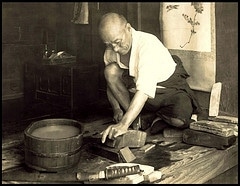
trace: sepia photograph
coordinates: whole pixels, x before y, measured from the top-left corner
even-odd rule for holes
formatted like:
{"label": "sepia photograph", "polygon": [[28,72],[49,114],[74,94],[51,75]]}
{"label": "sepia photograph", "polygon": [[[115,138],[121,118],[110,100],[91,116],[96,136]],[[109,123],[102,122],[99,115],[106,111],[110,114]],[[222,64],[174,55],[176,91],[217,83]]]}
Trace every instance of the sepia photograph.
{"label": "sepia photograph", "polygon": [[238,184],[238,2],[2,2],[2,184]]}

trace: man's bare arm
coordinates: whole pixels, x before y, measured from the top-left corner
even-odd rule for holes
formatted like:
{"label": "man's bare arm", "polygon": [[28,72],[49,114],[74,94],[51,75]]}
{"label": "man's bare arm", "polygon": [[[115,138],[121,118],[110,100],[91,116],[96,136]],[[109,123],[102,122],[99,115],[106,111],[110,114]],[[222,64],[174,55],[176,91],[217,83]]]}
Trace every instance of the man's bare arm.
{"label": "man's bare arm", "polygon": [[138,116],[146,102],[148,98],[148,96],[144,93],[140,91],[136,91],[136,92],[131,102],[129,107],[123,117],[121,121],[115,125],[110,125],[102,134],[102,143],[104,143],[106,139],[107,136],[111,139],[123,134],[126,133],[128,128],[131,124],[136,118]]}

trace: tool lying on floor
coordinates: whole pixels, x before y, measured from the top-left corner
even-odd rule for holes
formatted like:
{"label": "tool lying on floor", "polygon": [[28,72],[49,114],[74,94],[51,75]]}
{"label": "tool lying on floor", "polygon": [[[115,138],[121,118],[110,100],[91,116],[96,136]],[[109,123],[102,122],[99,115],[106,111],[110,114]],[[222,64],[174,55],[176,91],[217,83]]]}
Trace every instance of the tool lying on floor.
{"label": "tool lying on floor", "polygon": [[152,183],[157,180],[161,179],[162,175],[163,174],[159,171],[158,170],[154,171],[154,167],[152,166],[134,163],[119,163],[108,166],[107,168],[119,167],[134,166],[139,165],[141,170],[141,172],[137,174],[129,175],[122,177],[113,179],[105,180],[107,179],[97,180],[93,182],[89,181],[83,182],[86,184],[90,183],[103,184],[137,184],[143,182],[148,182]]}
{"label": "tool lying on floor", "polygon": [[143,172],[140,168],[140,166],[138,165],[134,165],[132,166],[120,166],[122,167],[117,166],[113,167],[109,167],[102,171],[100,171],[96,173],[87,173],[83,172],[71,173],[51,173],[31,172],[32,173],[26,172],[20,172],[16,175],[14,180],[13,179],[12,177],[8,178],[8,174],[2,175],[2,179],[5,181],[11,180],[11,181],[30,181],[43,182],[66,181],[81,181],[79,182],[87,181],[91,181],[89,182],[100,180],[106,180],[123,177],[129,175],[137,174]]}
{"label": "tool lying on floor", "polygon": [[136,166],[129,166],[115,167],[111,167],[107,168],[103,171],[101,171],[95,174],[87,174],[77,173],[77,179],[81,181],[93,181],[103,179],[109,180],[108,179],[118,178],[129,175],[136,174],[141,172],[139,165],[134,165]]}
{"label": "tool lying on floor", "polygon": [[11,174],[7,173],[2,173],[2,181],[20,181],[29,182],[50,183],[58,182],[66,183],[73,182],[75,183],[80,182],[86,184],[98,183],[115,184],[121,184],[119,183],[128,184],[135,184],[143,182],[149,182],[151,183],[162,178],[162,174],[159,170],[154,171],[154,167],[152,166],[134,163],[117,163],[109,166],[103,171],[100,171],[96,173],[76,172],[78,173],[62,173],[64,172],[58,173],[48,172],[48,173],[36,171],[32,172],[28,172],[24,169],[18,170],[15,173],[14,170]]}

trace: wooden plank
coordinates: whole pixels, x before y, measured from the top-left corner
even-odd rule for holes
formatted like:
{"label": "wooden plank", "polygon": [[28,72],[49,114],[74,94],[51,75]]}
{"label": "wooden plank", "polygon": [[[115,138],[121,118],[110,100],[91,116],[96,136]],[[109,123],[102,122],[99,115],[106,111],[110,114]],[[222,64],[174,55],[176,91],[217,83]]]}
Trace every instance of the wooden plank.
{"label": "wooden plank", "polygon": [[2,172],[4,172],[16,169],[20,167],[24,164],[24,159],[23,140],[23,134],[21,133],[15,133],[17,134],[9,135],[7,139],[3,139],[2,144]]}
{"label": "wooden plank", "polygon": [[12,149],[7,149],[6,151],[6,149],[2,151],[2,172],[4,172],[21,167],[24,163],[24,153],[22,149],[16,148],[10,148]]}
{"label": "wooden plank", "polygon": [[187,158],[184,158],[180,161],[174,163],[170,166],[164,167],[159,169],[163,175],[161,180],[156,183],[161,184],[202,184],[222,173],[238,164],[238,145],[236,144],[225,150],[217,150],[214,148],[207,148],[194,146],[186,152],[187,151],[177,152],[171,152],[171,156],[177,155],[178,156],[187,156]]}

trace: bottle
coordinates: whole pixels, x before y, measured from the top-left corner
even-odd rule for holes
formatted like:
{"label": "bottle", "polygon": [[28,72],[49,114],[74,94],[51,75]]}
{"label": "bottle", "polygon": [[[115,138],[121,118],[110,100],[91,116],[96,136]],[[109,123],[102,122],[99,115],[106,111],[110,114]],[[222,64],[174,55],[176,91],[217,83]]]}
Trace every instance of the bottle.
{"label": "bottle", "polygon": [[48,49],[47,44],[45,44],[43,57],[45,59],[49,58],[48,57]]}

